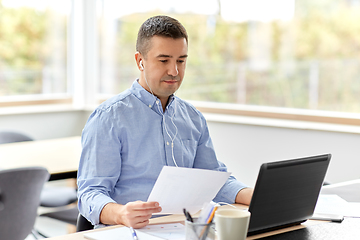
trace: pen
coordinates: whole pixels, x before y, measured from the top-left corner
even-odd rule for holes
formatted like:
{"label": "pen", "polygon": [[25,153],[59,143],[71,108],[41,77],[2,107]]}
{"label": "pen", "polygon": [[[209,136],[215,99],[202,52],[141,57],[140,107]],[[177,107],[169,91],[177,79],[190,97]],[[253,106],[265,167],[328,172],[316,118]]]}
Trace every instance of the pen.
{"label": "pen", "polygon": [[130,230],[132,234],[132,236],[134,240],[138,240],[137,234],[136,234],[135,230],[131,227],[130,226]]}
{"label": "pen", "polygon": [[218,207],[219,206],[215,206],[210,214],[209,218],[207,220],[207,224],[211,223],[213,219],[215,213]]}
{"label": "pen", "polygon": [[205,239],[208,233],[209,227],[209,225],[212,221],[215,213],[218,207],[219,206],[214,206],[214,207],[211,211],[207,220],[206,221],[206,225],[207,223],[206,228],[205,226],[200,234],[200,239]]}
{"label": "pen", "polygon": [[183,211],[185,216],[187,220],[187,221],[192,222],[193,222],[193,219],[189,212],[185,210],[187,209],[183,208]]}
{"label": "pen", "polygon": [[335,222],[340,223],[344,220],[344,217],[340,215],[326,214],[316,213],[310,218],[308,219],[315,220],[322,220]]}

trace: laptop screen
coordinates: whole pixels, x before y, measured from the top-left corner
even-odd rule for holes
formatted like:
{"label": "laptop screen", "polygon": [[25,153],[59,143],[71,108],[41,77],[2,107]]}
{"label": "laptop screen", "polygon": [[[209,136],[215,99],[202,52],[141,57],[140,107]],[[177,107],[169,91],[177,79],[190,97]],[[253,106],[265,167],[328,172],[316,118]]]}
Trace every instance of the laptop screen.
{"label": "laptop screen", "polygon": [[302,158],[268,163],[262,164],[256,183],[253,196],[249,208],[251,214],[248,235],[251,235],[293,225],[299,224],[305,221],[312,216],[327,170],[331,158],[331,154],[320,155]]}

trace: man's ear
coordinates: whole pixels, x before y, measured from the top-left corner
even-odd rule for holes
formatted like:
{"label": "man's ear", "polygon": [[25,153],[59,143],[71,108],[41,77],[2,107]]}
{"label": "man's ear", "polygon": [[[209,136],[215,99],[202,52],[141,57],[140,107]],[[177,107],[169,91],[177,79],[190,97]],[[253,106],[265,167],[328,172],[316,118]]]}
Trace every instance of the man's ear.
{"label": "man's ear", "polygon": [[140,52],[136,52],[135,55],[135,59],[139,70],[142,71],[143,71],[143,58]]}

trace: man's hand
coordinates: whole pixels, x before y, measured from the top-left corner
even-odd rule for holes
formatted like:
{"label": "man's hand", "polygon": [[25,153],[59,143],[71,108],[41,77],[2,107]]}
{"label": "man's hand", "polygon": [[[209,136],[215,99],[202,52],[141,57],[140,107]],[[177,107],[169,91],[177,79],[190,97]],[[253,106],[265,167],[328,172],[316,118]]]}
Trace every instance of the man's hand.
{"label": "man's hand", "polygon": [[162,211],[161,207],[159,207],[159,203],[155,202],[147,202],[138,201],[134,202],[130,202],[125,205],[118,204],[114,203],[108,203],[102,210],[100,214],[100,222],[104,224],[108,224],[113,225],[118,224],[122,224],[126,226],[136,228],[140,228],[144,227],[149,224],[149,220],[153,213],[158,213]]}

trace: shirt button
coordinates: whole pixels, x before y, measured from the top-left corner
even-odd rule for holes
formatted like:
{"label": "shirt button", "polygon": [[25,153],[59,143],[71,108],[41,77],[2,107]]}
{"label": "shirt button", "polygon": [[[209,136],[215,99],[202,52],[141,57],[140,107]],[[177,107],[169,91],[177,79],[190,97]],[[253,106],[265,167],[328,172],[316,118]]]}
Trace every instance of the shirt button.
{"label": "shirt button", "polygon": [[167,145],[169,145],[169,142],[167,142]]}
{"label": "shirt button", "polygon": [[153,106],[149,105],[149,109],[150,108]]}

